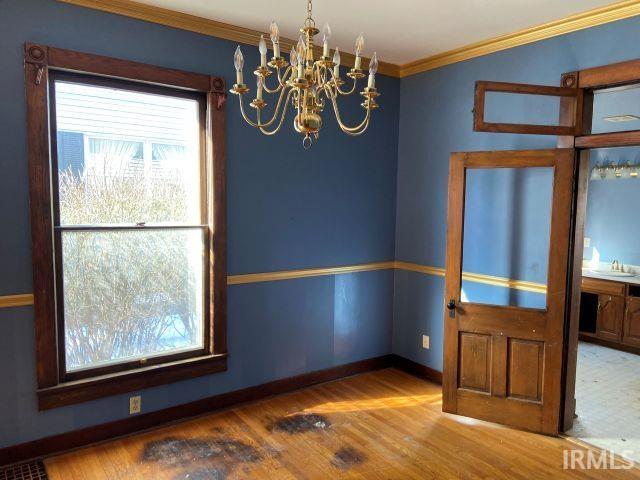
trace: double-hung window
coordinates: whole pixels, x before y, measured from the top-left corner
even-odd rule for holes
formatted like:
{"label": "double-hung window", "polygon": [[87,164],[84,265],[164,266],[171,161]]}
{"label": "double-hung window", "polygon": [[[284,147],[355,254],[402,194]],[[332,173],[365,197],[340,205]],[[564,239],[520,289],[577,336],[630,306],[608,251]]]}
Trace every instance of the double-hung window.
{"label": "double-hung window", "polygon": [[[213,78],[45,47],[45,61],[29,63],[31,52],[27,46],[25,69],[28,107],[38,371],[40,408],[49,408],[226,369],[224,214],[224,145],[223,90],[212,92]],[[34,126],[38,123],[48,126],[44,132]],[[46,141],[50,147],[45,152],[40,145]]]}

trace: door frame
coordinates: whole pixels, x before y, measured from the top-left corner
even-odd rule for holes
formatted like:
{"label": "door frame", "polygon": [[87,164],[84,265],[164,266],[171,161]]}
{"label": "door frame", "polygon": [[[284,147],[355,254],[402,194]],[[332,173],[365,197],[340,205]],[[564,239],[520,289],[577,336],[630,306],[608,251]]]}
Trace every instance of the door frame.
{"label": "door frame", "polygon": [[[589,149],[631,146],[640,146],[640,130],[592,134],[593,91],[614,87],[623,89],[634,84],[640,84],[640,58],[566,73],[561,76],[559,87],[495,82],[477,82],[474,103],[474,131],[530,134],[557,135],[557,148],[574,148],[569,244],[566,253],[567,266],[565,308],[563,322],[563,342],[561,372],[561,391],[557,431],[564,432],[572,428],[575,411],[575,391],[583,258],[583,245],[589,175]],[[559,121],[557,126],[526,124],[487,123],[484,118],[485,94],[492,91],[552,96],[560,97]]]}
{"label": "door frame", "polygon": [[[640,83],[640,59],[565,73],[561,77],[561,86],[581,90],[583,101],[581,117],[581,133],[576,136],[558,136],[557,148],[576,148],[576,157],[573,187],[573,205],[571,219],[572,239],[569,251],[569,272],[567,280],[567,310],[565,314],[565,326],[564,355],[561,374],[563,387],[559,431],[564,432],[572,428],[575,414],[575,391],[583,259],[583,245],[589,175],[589,149],[629,146],[640,146],[640,130],[610,133],[592,134],[593,91],[613,87],[622,87]],[[564,122],[576,116],[574,104],[563,98],[560,102],[560,121]]]}

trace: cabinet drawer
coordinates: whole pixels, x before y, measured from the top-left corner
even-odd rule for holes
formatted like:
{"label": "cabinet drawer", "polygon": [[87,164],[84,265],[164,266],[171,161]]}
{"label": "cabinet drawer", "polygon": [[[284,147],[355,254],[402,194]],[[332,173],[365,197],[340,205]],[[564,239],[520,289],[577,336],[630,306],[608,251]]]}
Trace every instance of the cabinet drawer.
{"label": "cabinet drawer", "polygon": [[587,277],[582,277],[582,291],[594,293],[614,295],[625,296],[626,284],[624,283],[604,280]]}

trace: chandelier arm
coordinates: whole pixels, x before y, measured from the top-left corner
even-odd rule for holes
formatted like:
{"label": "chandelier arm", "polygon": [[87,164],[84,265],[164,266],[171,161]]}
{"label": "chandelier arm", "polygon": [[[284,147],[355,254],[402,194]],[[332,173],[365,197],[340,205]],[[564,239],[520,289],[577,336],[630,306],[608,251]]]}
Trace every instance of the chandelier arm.
{"label": "chandelier arm", "polygon": [[[292,67],[288,66],[283,77],[281,77],[280,68],[277,68],[277,73],[278,87],[271,89],[266,86],[266,78],[263,87],[265,92],[269,94],[276,93],[280,91],[286,86],[285,82],[290,71]],[[284,77],[284,81],[283,80]]]}
{"label": "chandelier arm", "polygon": [[340,78],[335,76],[335,74],[333,70],[331,70],[331,78],[332,82],[335,86],[335,88],[336,92],[342,95],[348,95],[352,94],[356,90],[357,84],[357,78],[353,77],[353,84],[350,90],[349,91],[345,91],[341,89],[339,84],[337,80]]}
{"label": "chandelier arm", "polygon": [[[292,95],[295,90],[291,89],[288,94],[283,108],[281,114],[280,120],[277,125],[275,129],[268,131],[263,127],[259,127],[260,131],[264,134],[270,136],[276,134],[281,128],[286,117],[287,109],[288,104]],[[260,110],[258,110],[257,115],[258,123],[260,120]]]}
{"label": "chandelier arm", "polygon": [[259,118],[257,123],[250,120],[247,115],[244,108],[243,95],[237,95],[241,98],[239,100],[241,113],[245,121],[252,126],[257,128],[261,128],[268,127],[273,124],[277,117],[279,112],[286,89],[282,89],[272,118],[267,123],[261,124]]}
{"label": "chandelier arm", "polygon": [[342,131],[346,134],[350,136],[358,136],[362,134],[367,130],[369,123],[369,118],[367,118],[366,123],[362,129],[362,130],[356,132],[352,132],[344,130]]}
{"label": "chandelier arm", "polygon": [[279,67],[277,70],[277,76],[279,84],[283,86],[286,84],[287,78],[290,73],[292,77],[293,75],[293,68],[290,64],[285,70],[284,75],[283,74],[281,78],[281,70]]}
{"label": "chandelier arm", "polygon": [[336,119],[340,127],[343,132],[356,135],[364,132],[368,126],[371,110],[370,106],[366,108],[366,114],[364,120],[360,124],[353,127],[347,127],[342,121],[337,103],[335,94],[329,90],[330,98],[332,102]]}
{"label": "chandelier arm", "polygon": [[354,78],[352,87],[349,91],[345,91],[341,89],[339,85],[336,84],[336,89],[339,94],[344,95],[349,95],[355,92],[357,85],[357,80],[358,79]]}

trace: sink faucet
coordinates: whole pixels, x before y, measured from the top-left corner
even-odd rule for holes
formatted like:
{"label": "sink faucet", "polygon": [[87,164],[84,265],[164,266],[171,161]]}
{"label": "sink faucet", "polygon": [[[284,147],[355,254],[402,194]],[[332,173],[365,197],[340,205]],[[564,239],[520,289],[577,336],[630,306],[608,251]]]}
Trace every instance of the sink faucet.
{"label": "sink faucet", "polygon": [[619,271],[620,269],[620,264],[618,260],[613,260],[613,261],[611,265],[611,270],[614,271]]}

